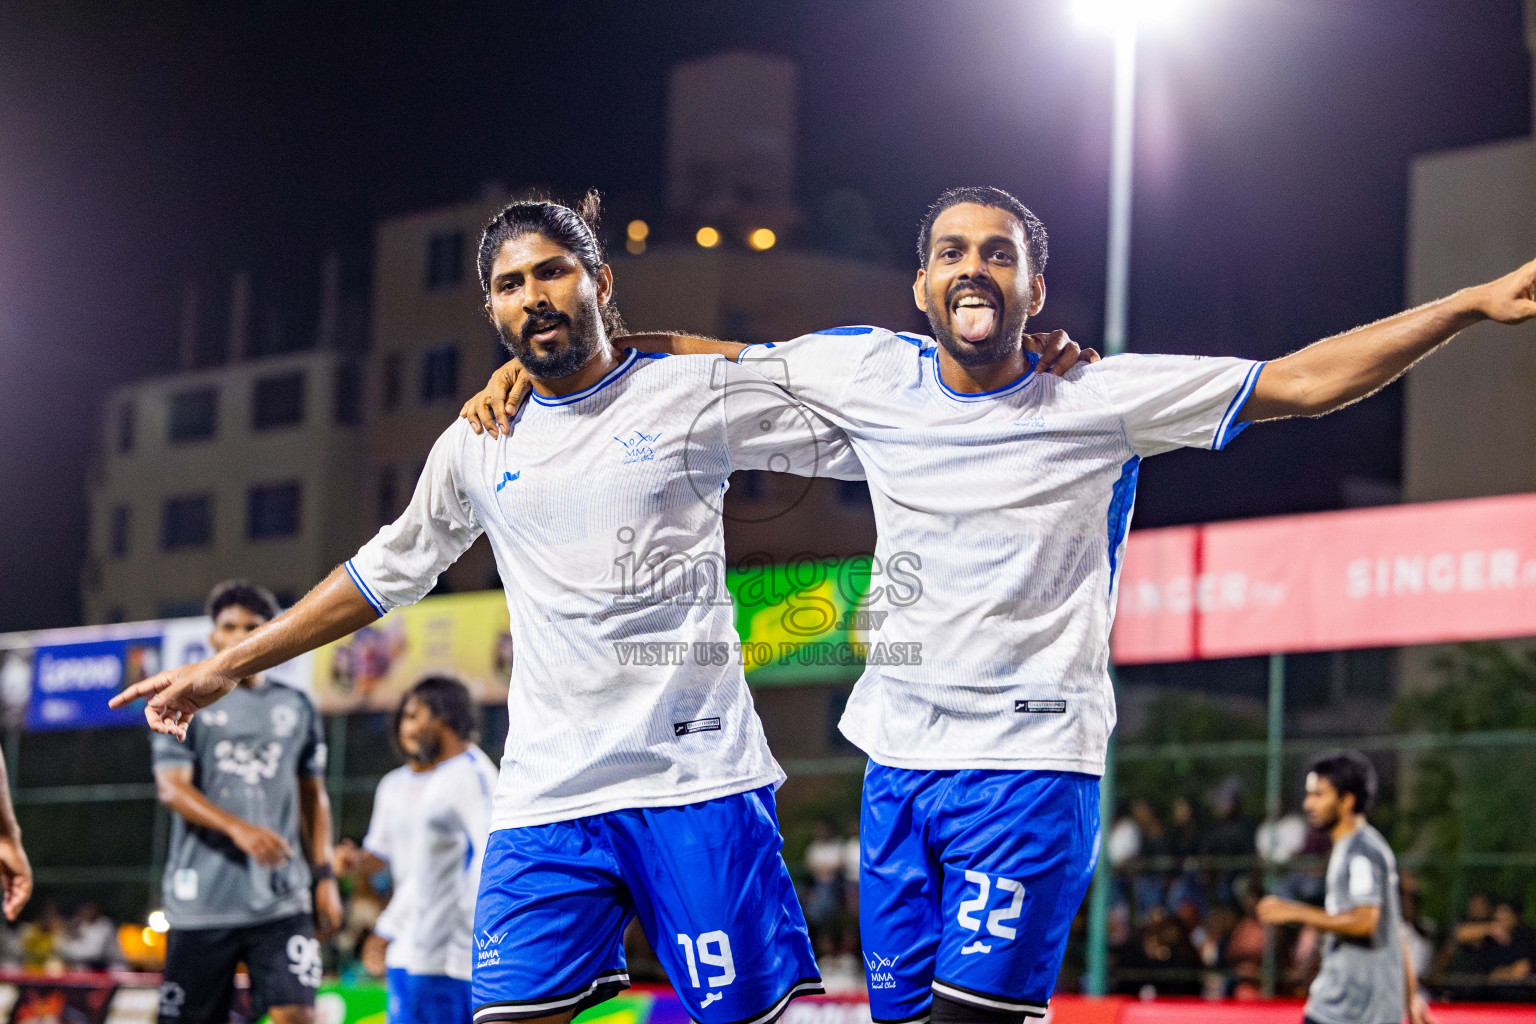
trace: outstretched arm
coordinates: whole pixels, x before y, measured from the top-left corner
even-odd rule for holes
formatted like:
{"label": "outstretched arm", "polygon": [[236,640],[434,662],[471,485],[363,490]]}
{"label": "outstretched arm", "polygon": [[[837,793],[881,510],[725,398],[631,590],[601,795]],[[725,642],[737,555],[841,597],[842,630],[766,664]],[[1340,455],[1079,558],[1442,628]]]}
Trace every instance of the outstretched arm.
{"label": "outstretched arm", "polygon": [[338,568],[286,613],[255,630],[245,640],[202,662],[158,674],[118,693],[109,703],[118,708],[136,699],[147,696],[146,717],[152,730],[186,739],[186,729],[196,711],[212,703],[232,690],[241,678],[247,678],[342,637],[377,619],[380,615],[363,596],[344,568]]}
{"label": "outstretched arm", "polygon": [[[531,382],[519,361],[513,358],[495,371],[484,389],[465,403],[460,414],[477,434],[488,431],[493,438],[510,432],[510,421],[525,401],[531,389]],[[674,333],[624,335],[623,345],[645,352],[679,355],[716,355],[735,361],[747,344]],[[1025,349],[1040,355],[1037,373],[1063,375],[1080,361],[1091,363],[1099,361],[1098,351],[1083,349],[1062,330],[1047,333],[1023,335]]]}
{"label": "outstretched arm", "polygon": [[22,844],[21,830],[14,811],[8,776],[3,757],[0,757],[0,882],[4,895],[0,908],[7,920],[14,921],[30,897],[33,885],[32,869]]}
{"label": "outstretched arm", "polygon": [[1256,916],[1261,923],[1274,925],[1295,923],[1353,938],[1364,938],[1373,935],[1380,919],[1380,907],[1376,905],[1361,905],[1333,915],[1322,908],[1273,896],[1265,896],[1256,907]]}
{"label": "outstretched arm", "polygon": [[1297,416],[1321,416],[1366,397],[1397,379],[1417,361],[1471,325],[1487,319],[1511,325],[1536,317],[1536,260],[1507,275],[1342,334],[1328,338],[1265,365],[1238,418],[1251,422]]}

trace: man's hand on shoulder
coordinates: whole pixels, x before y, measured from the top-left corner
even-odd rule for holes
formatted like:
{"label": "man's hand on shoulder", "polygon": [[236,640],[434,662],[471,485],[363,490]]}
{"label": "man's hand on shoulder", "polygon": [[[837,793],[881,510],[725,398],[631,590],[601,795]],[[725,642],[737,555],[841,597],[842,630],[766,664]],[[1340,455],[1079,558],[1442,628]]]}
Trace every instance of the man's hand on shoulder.
{"label": "man's hand on shoulder", "polygon": [[1040,357],[1036,367],[1036,373],[1063,376],[1074,366],[1081,362],[1090,364],[1099,361],[1101,355],[1094,349],[1082,349],[1063,329],[1040,334],[1025,334],[1023,341],[1025,350],[1036,354]]}
{"label": "man's hand on shoulder", "polygon": [[1536,259],[1514,271],[1490,282],[1467,289],[1466,294],[1474,309],[1487,318],[1505,324],[1517,324],[1536,318]]}
{"label": "man's hand on shoulder", "polygon": [[487,431],[493,439],[510,432],[510,421],[525,402],[531,390],[532,384],[520,361],[514,358],[495,370],[485,387],[461,407],[460,417],[468,420],[471,428],[477,435]]}
{"label": "man's hand on shoulder", "polygon": [[234,689],[239,681],[214,667],[215,657],[194,664],[162,672],[125,689],[110,699],[109,706],[120,708],[139,698],[149,698],[145,710],[146,720],[152,730],[185,740],[188,727],[196,711],[208,706]]}

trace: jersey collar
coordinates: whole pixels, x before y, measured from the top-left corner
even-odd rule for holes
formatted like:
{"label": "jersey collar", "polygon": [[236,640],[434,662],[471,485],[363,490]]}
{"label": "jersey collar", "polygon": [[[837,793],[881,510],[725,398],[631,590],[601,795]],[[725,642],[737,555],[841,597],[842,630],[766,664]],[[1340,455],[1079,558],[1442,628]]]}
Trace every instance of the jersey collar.
{"label": "jersey collar", "polygon": [[618,379],[637,363],[639,355],[638,350],[632,348],[624,350],[628,353],[618,364],[600,379],[582,390],[564,396],[544,397],[533,391],[530,396],[537,404],[545,406],[561,406],[573,404],[592,396]]}
{"label": "jersey collar", "polygon": [[1026,370],[1015,380],[998,388],[978,393],[965,393],[954,391],[943,380],[937,355],[938,346],[936,345],[922,353],[931,359],[933,364],[933,378],[942,392],[951,399],[962,402],[975,402],[986,401],[1006,396],[1018,392],[1028,385],[1035,377],[1034,372],[1039,360],[1039,355],[1031,352],[1024,353],[1027,364]]}

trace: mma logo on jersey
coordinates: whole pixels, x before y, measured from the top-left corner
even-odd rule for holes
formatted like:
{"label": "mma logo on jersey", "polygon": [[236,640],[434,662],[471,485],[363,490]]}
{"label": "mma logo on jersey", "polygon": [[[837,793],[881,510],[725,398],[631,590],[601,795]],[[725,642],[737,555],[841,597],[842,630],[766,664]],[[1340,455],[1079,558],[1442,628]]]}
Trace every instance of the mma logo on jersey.
{"label": "mma logo on jersey", "polygon": [[269,742],[258,753],[245,744],[223,739],[213,748],[218,771],[235,775],[248,785],[256,785],[260,780],[275,778],[282,754],[282,745],[275,741]]}
{"label": "mma logo on jersey", "polygon": [[625,465],[654,460],[654,444],[659,438],[661,434],[647,435],[636,429],[629,436],[622,438],[616,436],[612,438],[623,446],[624,454],[621,463]]}
{"label": "mma logo on jersey", "polygon": [[896,982],[893,971],[900,955],[888,959],[884,958],[877,953],[865,953],[865,959],[868,970],[868,988],[873,989],[892,989],[896,987]]}
{"label": "mma logo on jersey", "polygon": [[489,932],[473,936],[478,952],[476,967],[482,967],[499,964],[500,960],[499,946],[506,933],[492,936]]}

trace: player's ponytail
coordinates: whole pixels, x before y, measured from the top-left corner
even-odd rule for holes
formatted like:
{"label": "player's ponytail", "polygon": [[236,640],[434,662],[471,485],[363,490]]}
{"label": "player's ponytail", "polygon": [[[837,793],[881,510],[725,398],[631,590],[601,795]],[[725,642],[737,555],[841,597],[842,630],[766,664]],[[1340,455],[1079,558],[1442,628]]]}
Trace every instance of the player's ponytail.
{"label": "player's ponytail", "polygon": [[[591,275],[606,262],[597,231],[601,208],[600,193],[590,188],[574,208],[548,199],[536,198],[514,202],[503,208],[485,227],[478,251],[478,268],[481,285],[489,300],[491,270],[496,256],[506,241],[532,233],[540,234],[569,251]],[[609,338],[617,337],[626,333],[622,319],[612,297],[601,309],[602,321]]]}

